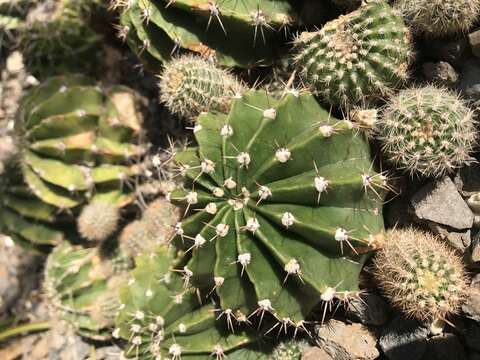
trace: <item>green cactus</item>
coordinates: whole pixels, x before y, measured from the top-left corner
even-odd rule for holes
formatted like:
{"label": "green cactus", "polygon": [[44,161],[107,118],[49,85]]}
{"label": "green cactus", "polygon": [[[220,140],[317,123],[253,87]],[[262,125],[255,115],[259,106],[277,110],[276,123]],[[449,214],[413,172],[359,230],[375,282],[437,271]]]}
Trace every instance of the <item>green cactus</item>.
{"label": "green cactus", "polygon": [[326,24],[321,30],[314,32],[305,32],[299,35],[295,42],[296,48],[294,59],[300,76],[304,82],[329,103],[344,108],[350,108],[356,105],[365,106],[372,101],[390,94],[396,88],[406,79],[409,62],[412,52],[409,33],[403,22],[402,17],[383,0],[373,0],[365,3],[357,10],[332,21]]}
{"label": "green cactus", "polygon": [[0,57],[3,58],[5,54],[15,43],[15,39],[19,30],[23,27],[28,8],[33,5],[36,1],[26,0],[0,0]]}
{"label": "green cactus", "polygon": [[117,252],[115,252],[106,258],[100,248],[93,248],[87,249],[65,243],[55,248],[48,258],[45,270],[44,289],[52,312],[56,318],[63,320],[73,327],[78,334],[97,340],[105,340],[110,338],[114,319],[120,305],[118,298],[118,286],[130,266],[129,259]]}
{"label": "green cactus", "polygon": [[401,12],[414,33],[425,36],[429,38],[437,38],[454,35],[467,32],[473,25],[480,15],[480,0],[435,0],[431,1],[427,0],[396,0],[395,7]]}
{"label": "green cactus", "polygon": [[160,89],[160,99],[167,107],[171,113],[178,115],[189,120],[194,120],[201,112],[208,111],[217,111],[228,112],[229,106],[233,98],[242,88],[241,83],[232,75],[226,71],[217,67],[209,61],[197,56],[186,55],[175,59],[165,65],[159,85]]}
{"label": "green cactus", "polygon": [[68,213],[75,212],[88,201],[106,201],[121,207],[135,200],[134,191],[127,183],[128,179],[141,173],[143,168],[137,162],[145,151],[144,146],[139,145],[141,118],[136,95],[127,88],[118,86],[107,89],[100,89],[92,79],[81,76],[52,77],[28,93],[22,100],[16,123],[16,130],[20,145],[20,153],[12,170],[4,174],[1,202],[4,209],[0,217],[0,222],[8,233],[32,243],[54,244],[59,242],[58,230],[53,233],[42,228],[43,222],[56,223],[60,217],[67,217]]}
{"label": "green cactus", "polygon": [[85,206],[84,206],[80,215],[77,220],[77,224],[78,230],[84,239],[94,242],[100,242],[105,240],[117,230],[118,223],[120,219],[120,215],[118,207],[111,203],[106,201],[95,201]]}
{"label": "green cactus", "polygon": [[282,35],[277,30],[287,27],[293,20],[294,15],[291,5],[285,0],[237,0],[216,1],[194,0],[157,1],[147,0],[113,0],[113,6],[122,8],[119,36],[127,41],[132,50],[138,54],[149,67],[159,71],[161,63],[168,61],[176,50],[188,50],[206,57],[214,57],[221,65],[230,66],[250,67],[261,63],[270,63],[278,52]]}
{"label": "green cactus", "polygon": [[234,333],[230,333],[231,324],[217,310],[213,304],[201,305],[194,290],[186,285],[185,276],[170,267],[174,260],[166,246],[159,246],[154,253],[141,256],[137,259],[137,266],[131,273],[131,278],[120,289],[121,309],[116,319],[117,328],[113,332],[114,337],[120,337],[127,341],[124,352],[125,357],[141,360],[162,359],[186,360],[191,359],[224,359],[247,360],[252,359],[267,360],[266,354],[255,349],[257,340],[246,329],[236,328]]}
{"label": "green cactus", "polygon": [[276,346],[273,352],[272,356],[272,360],[301,360],[302,356],[303,348],[305,344],[303,342],[295,340],[289,340],[282,342]]}
{"label": "green cactus", "polygon": [[383,246],[376,256],[374,264],[374,274],[380,286],[392,304],[410,316],[420,320],[432,322],[439,319],[444,320],[448,316],[459,312],[461,304],[465,297],[465,292],[468,287],[466,275],[461,259],[450,249],[435,236],[412,228],[389,230],[386,234]]}
{"label": "green cactus", "polygon": [[401,91],[398,95],[390,99],[375,127],[378,139],[382,142],[383,151],[388,159],[398,168],[404,169],[411,174],[417,174],[428,177],[440,177],[467,163],[472,159],[470,155],[476,143],[476,134],[474,114],[460,97],[448,90],[431,86],[419,88],[413,88]]}
{"label": "green cactus", "polygon": [[306,315],[321,299],[328,303],[335,299],[341,299],[358,290],[358,275],[363,263],[376,240],[375,235],[382,230],[382,190],[386,185],[384,176],[373,171],[368,142],[349,121],[337,120],[319,106],[312,94],[293,91],[279,102],[260,91],[251,91],[234,100],[229,114],[205,113],[199,116],[193,132],[199,146],[188,148],[174,156],[180,173],[186,177],[185,190],[176,190],[170,194],[171,201],[185,208],[186,217],[176,225],[173,243],[192,257],[186,265],[191,272],[191,282],[202,291],[215,292],[219,296],[222,309],[241,321],[250,316],[271,313],[286,326],[295,325],[301,328]]}

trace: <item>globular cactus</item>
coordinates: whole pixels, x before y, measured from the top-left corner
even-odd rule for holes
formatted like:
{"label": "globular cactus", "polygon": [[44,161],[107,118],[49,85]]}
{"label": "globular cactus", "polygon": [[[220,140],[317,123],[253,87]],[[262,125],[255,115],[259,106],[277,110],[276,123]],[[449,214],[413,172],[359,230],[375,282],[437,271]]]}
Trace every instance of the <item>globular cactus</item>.
{"label": "globular cactus", "polygon": [[167,107],[171,113],[178,115],[189,120],[194,120],[201,112],[208,111],[215,111],[228,112],[230,103],[235,95],[242,90],[243,86],[234,76],[226,71],[215,66],[212,62],[197,56],[185,55],[166,63],[160,79],[160,99]]}
{"label": "globular cactus", "polygon": [[458,313],[467,288],[466,274],[461,259],[435,236],[412,228],[390,230],[386,232],[383,246],[377,254],[374,263],[374,270],[375,276],[386,297],[391,301],[393,305],[410,316],[420,320],[432,322],[439,319],[443,320],[450,315]]}
{"label": "globular cactus", "polygon": [[45,270],[44,291],[47,296],[52,313],[56,318],[66,321],[79,334],[97,340],[105,340],[111,338],[111,330],[115,316],[119,309],[120,304],[118,298],[118,287],[130,266],[130,260],[116,250],[106,258],[99,248],[91,248],[87,249],[64,243],[54,249],[48,257]]}
{"label": "globular cactus", "polygon": [[272,356],[272,360],[301,360],[302,358],[303,348],[305,344],[301,341],[295,340],[288,340],[278,344],[273,351]]}
{"label": "globular cactus", "polygon": [[401,12],[414,33],[425,36],[429,38],[437,38],[446,36],[450,36],[468,31],[480,15],[480,0],[435,0],[431,1],[427,0],[396,0],[395,7]]}
{"label": "globular cactus", "polygon": [[470,154],[476,143],[476,135],[474,114],[457,95],[445,89],[432,86],[404,90],[390,99],[376,125],[377,138],[381,141],[383,151],[388,159],[398,168],[403,169],[411,174],[417,174],[428,177],[440,177],[463,165],[471,160]]}
{"label": "globular cactus", "polygon": [[358,105],[363,106],[374,100],[385,96],[393,91],[407,78],[409,61],[412,53],[409,32],[403,22],[401,16],[384,1],[380,0],[366,2],[357,10],[327,23],[321,30],[314,32],[305,32],[300,34],[295,41],[296,49],[294,60],[300,76],[306,85],[310,87],[328,102],[343,108],[349,108]]}
{"label": "globular cactus", "polygon": [[137,53],[150,68],[158,70],[163,62],[169,61],[175,50],[187,50],[206,57],[215,58],[221,65],[230,66],[250,67],[262,63],[267,64],[271,62],[279,51],[283,31],[275,31],[285,28],[293,22],[294,12],[288,1],[284,0],[232,1],[234,0],[202,2],[194,0],[156,1],[148,0],[138,1],[112,0],[112,7],[122,9],[119,37],[125,39],[133,51]]}
{"label": "globular cactus", "polygon": [[111,203],[106,201],[95,201],[83,207],[80,215],[77,220],[78,231],[84,239],[94,242],[100,242],[105,240],[117,230],[118,223],[120,219],[120,215],[118,207]]}
{"label": "globular cactus", "polygon": [[174,258],[165,246],[159,246],[153,253],[144,255],[136,259],[137,267],[130,273],[131,277],[120,289],[121,309],[116,319],[117,328],[113,332],[113,336],[122,338],[127,342],[122,356],[139,360],[162,359],[178,360],[183,359],[227,359],[246,360],[250,359],[267,360],[267,356],[257,349],[257,339],[244,328],[236,328],[232,334],[232,324],[211,304],[201,305],[195,292],[185,280],[185,276],[171,267],[174,262]]}
{"label": "globular cactus", "polygon": [[187,264],[189,280],[204,293],[217,292],[222,309],[240,322],[251,316],[262,318],[265,313],[272,313],[284,326],[295,325],[301,328],[307,314],[321,299],[327,303],[358,291],[358,274],[366,258],[383,226],[382,212],[383,188],[387,186],[385,176],[373,170],[369,146],[365,136],[354,129],[352,123],[336,119],[320,106],[309,92],[288,94],[280,101],[268,97],[264,91],[251,91],[234,100],[229,114],[211,113],[200,114],[193,132],[198,145],[176,154],[174,158],[179,172],[187,179],[184,188],[170,193],[170,200],[183,208],[186,215],[176,226],[173,244],[192,257]]}
{"label": "globular cactus", "polygon": [[53,77],[30,91],[22,100],[16,123],[16,131],[20,150],[12,170],[3,176],[1,201],[3,210],[0,221],[12,238],[22,238],[25,242],[47,244],[58,244],[58,230],[53,233],[36,227],[46,223],[58,223],[60,218],[69,218],[73,222],[72,215],[84,204],[91,201],[109,202],[120,208],[135,200],[135,192],[127,183],[129,178],[143,174],[142,167],[138,163],[145,151],[145,147],[139,144],[140,140],[142,119],[139,110],[138,96],[130,89],[118,86],[107,89],[99,88],[93,79],[74,75],[65,77]]}

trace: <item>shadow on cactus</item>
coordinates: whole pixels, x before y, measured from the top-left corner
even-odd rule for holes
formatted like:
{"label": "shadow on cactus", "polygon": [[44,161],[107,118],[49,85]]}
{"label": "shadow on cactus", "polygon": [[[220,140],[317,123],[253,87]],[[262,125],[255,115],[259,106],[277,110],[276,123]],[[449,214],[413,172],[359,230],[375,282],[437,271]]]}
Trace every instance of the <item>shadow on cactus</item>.
{"label": "shadow on cactus", "polygon": [[374,248],[377,234],[383,229],[382,209],[383,189],[387,186],[385,176],[374,171],[367,139],[350,122],[336,119],[320,107],[311,94],[293,92],[279,102],[259,91],[251,91],[234,100],[229,114],[203,113],[197,118],[194,134],[199,146],[185,149],[174,157],[179,173],[186,178],[185,188],[170,193],[171,202],[183,207],[185,216],[175,227],[176,235],[172,242],[191,257],[182,271],[191,283],[205,294],[215,292],[220,299],[221,308],[230,321],[244,322],[256,315],[261,319],[265,313],[272,313],[284,327],[292,325],[302,328],[305,317],[321,299],[328,303],[358,292],[358,275],[369,251]]}

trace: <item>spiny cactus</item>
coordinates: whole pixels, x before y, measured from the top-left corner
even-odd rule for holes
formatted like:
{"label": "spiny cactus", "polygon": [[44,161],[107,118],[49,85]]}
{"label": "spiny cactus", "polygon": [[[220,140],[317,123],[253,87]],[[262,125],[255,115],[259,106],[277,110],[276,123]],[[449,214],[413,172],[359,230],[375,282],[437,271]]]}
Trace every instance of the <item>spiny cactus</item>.
{"label": "spiny cactus", "polygon": [[129,178],[141,174],[143,169],[137,162],[145,151],[143,146],[139,145],[141,118],[138,108],[138,97],[128,88],[118,86],[107,89],[100,89],[92,79],[77,75],[64,77],[53,77],[31,91],[23,98],[16,123],[20,152],[13,169],[3,176],[2,196],[0,200],[3,208],[0,221],[13,238],[20,237],[28,242],[47,244],[58,243],[58,231],[52,233],[32,225],[40,226],[44,222],[56,222],[89,201],[106,201],[121,207],[134,200],[134,191],[127,184]]}
{"label": "spiny cactus", "polygon": [[242,88],[241,83],[232,75],[226,71],[217,67],[211,62],[198,56],[187,55],[175,59],[165,64],[159,85],[160,89],[160,100],[165,103],[170,112],[180,116],[189,120],[194,120],[201,112],[208,111],[217,111],[228,112],[230,104],[233,98]]}
{"label": "spiny cactus", "polygon": [[435,236],[412,228],[406,229],[396,229],[386,232],[383,246],[376,256],[374,264],[375,276],[380,286],[392,304],[410,316],[422,320],[431,322],[437,319],[444,319],[449,315],[457,313],[464,297],[467,286],[465,271],[461,259]]}
{"label": "spiny cactus", "polygon": [[374,246],[375,236],[383,229],[382,210],[382,188],[386,186],[384,176],[375,172],[372,167],[368,143],[363,135],[351,127],[352,123],[336,119],[319,106],[312,94],[293,92],[279,102],[260,91],[251,91],[234,100],[229,114],[205,113],[198,117],[194,131],[198,146],[188,148],[174,156],[180,173],[186,177],[185,190],[176,190],[170,194],[171,201],[185,208],[186,217],[175,226],[174,245],[185,251],[191,258],[186,265],[185,275],[193,285],[208,293],[215,292],[220,298],[222,308],[227,316],[240,322],[251,316],[272,313],[284,326],[295,325],[301,328],[305,317],[318,302],[342,298],[358,290],[358,274],[366,257],[358,254],[367,252]]}
{"label": "spiny cactus", "polygon": [[87,249],[64,243],[54,249],[48,257],[45,270],[44,289],[49,301],[50,306],[55,316],[71,325],[80,335],[99,340],[104,340],[110,337],[114,318],[119,308],[118,291],[118,286],[130,265],[129,259],[117,252],[115,252],[106,259],[98,247]]}
{"label": "spiny cactus", "polygon": [[295,42],[296,48],[294,59],[300,75],[304,82],[331,104],[348,108],[355,105],[364,105],[375,98],[382,97],[390,93],[402,83],[407,77],[408,66],[412,51],[408,29],[404,25],[402,18],[385,1],[379,0],[366,2],[356,11],[340,17],[326,24],[321,30],[314,32],[305,32],[299,35]]}
{"label": "spiny cactus", "polygon": [[401,12],[412,29],[417,34],[424,35],[427,37],[434,38],[453,35],[468,31],[480,15],[480,0],[397,0],[394,5]]}
{"label": "spiny cactus", "polygon": [[272,360],[302,360],[302,355],[304,343],[300,341],[296,340],[288,340],[283,342],[282,342],[276,346],[272,354]]}
{"label": "spiny cactus", "polygon": [[158,1],[146,0],[112,0],[112,8],[122,7],[121,24],[118,35],[127,41],[132,50],[138,54],[150,68],[158,70],[161,63],[169,60],[176,50],[188,50],[201,55],[214,58],[222,65],[249,67],[259,63],[270,63],[278,51],[278,47],[282,34],[276,30],[287,27],[293,20],[294,14],[291,6],[287,0],[251,0],[243,1],[229,0],[225,1],[169,0]]}
{"label": "spiny cactus", "polygon": [[26,0],[0,0],[0,58],[4,57],[6,51],[15,44],[15,38],[19,30],[24,26],[24,22],[28,9],[36,1]]}
{"label": "spiny cactus", "polygon": [[476,143],[476,133],[473,113],[457,95],[445,89],[432,86],[402,90],[398,95],[391,98],[376,125],[377,136],[383,145],[383,151],[388,159],[397,167],[405,170],[411,174],[418,174],[429,177],[439,177],[470,161],[470,154]]}
{"label": "spiny cactus", "polygon": [[119,208],[110,202],[102,201],[95,201],[85,206],[84,206],[80,215],[77,220],[78,230],[84,239],[91,241],[96,241],[98,242],[106,240],[109,236],[113,234],[117,228],[120,217]]}
{"label": "spiny cactus", "polygon": [[236,328],[233,334],[229,328],[231,324],[217,310],[213,304],[201,305],[194,290],[189,288],[184,276],[171,267],[174,259],[165,246],[159,246],[154,253],[141,256],[136,259],[137,266],[131,273],[131,279],[120,287],[121,309],[116,319],[117,327],[112,334],[127,341],[124,352],[125,357],[141,360],[160,359],[221,359],[225,358],[240,360],[254,359],[267,360],[267,356],[253,348],[257,339],[244,329]]}

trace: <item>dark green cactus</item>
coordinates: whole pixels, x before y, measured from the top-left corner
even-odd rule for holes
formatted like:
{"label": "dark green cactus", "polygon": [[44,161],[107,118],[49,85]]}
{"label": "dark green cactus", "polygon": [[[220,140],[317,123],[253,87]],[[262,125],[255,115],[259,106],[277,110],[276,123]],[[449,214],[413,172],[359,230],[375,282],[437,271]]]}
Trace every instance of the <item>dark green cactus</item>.
{"label": "dark green cactus", "polygon": [[221,308],[240,322],[255,314],[261,316],[269,311],[286,326],[291,325],[302,327],[305,317],[321,299],[327,302],[344,298],[358,290],[358,275],[367,253],[373,246],[383,227],[382,212],[382,190],[385,186],[386,177],[373,171],[368,141],[350,122],[336,119],[322,109],[310,93],[293,92],[278,102],[260,91],[251,91],[234,100],[229,114],[205,113],[198,117],[194,131],[198,145],[176,154],[175,159],[180,173],[186,177],[185,189],[170,193],[171,201],[185,208],[185,218],[176,225],[173,243],[192,257],[187,264],[190,282],[205,292],[215,291],[220,299]]}
{"label": "dark green cactus", "polygon": [[168,61],[177,49],[188,50],[207,57],[214,57],[221,65],[248,67],[264,63],[270,63],[278,51],[279,40],[283,36],[279,30],[288,26],[293,20],[293,10],[287,0],[229,0],[220,2],[199,0],[154,1],[148,0],[113,0],[113,7],[122,7],[121,24],[118,35],[127,40],[130,47],[151,67],[158,70],[162,62]]}

